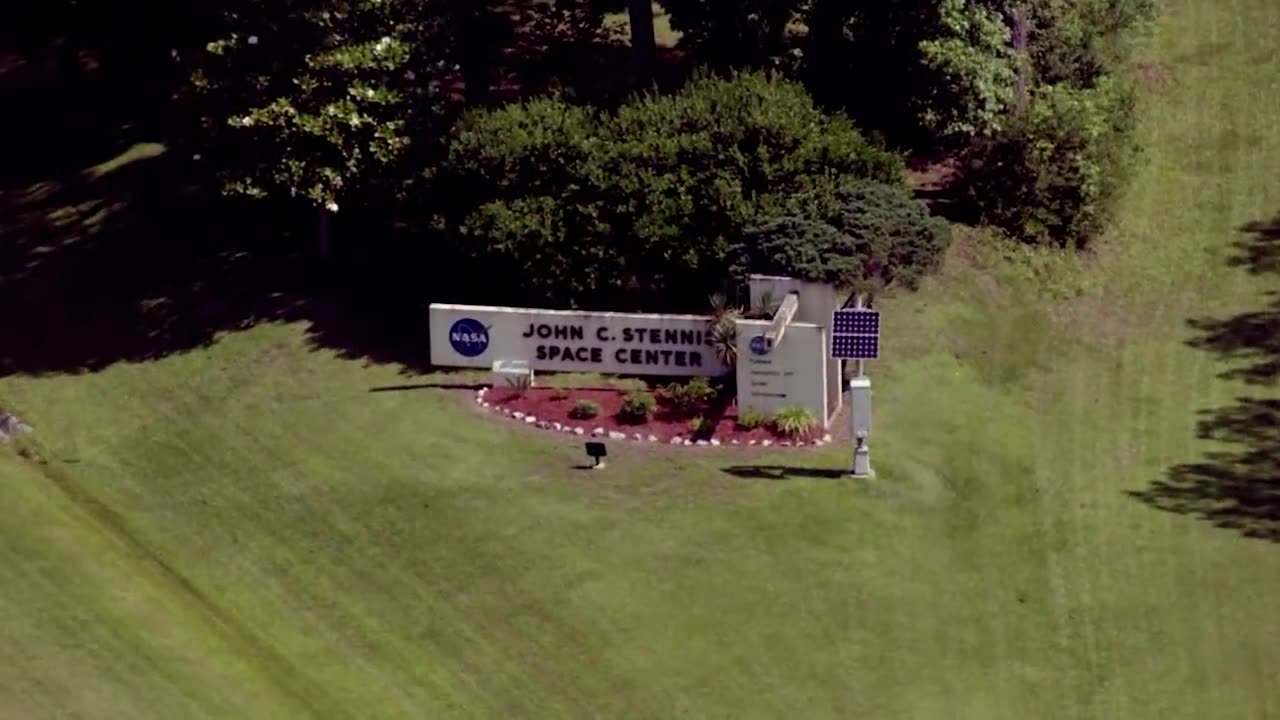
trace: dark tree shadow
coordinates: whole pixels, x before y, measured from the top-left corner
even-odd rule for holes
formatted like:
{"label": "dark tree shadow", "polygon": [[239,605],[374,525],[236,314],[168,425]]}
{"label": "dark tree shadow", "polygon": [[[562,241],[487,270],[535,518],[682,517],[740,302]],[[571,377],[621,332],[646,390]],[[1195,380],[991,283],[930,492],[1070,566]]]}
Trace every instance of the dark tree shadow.
{"label": "dark tree shadow", "polygon": [[[1234,405],[1202,412],[1197,431],[1199,438],[1222,444],[1225,448],[1208,453],[1203,461],[1175,466],[1148,489],[1132,493],[1138,499],[1162,510],[1195,516],[1218,526],[1237,530],[1246,536],[1280,542],[1280,399],[1271,391],[1264,397],[1238,397]],[[1193,347],[1215,354],[1235,365],[1220,375],[1223,379],[1241,381],[1259,388],[1273,388],[1280,383],[1280,292],[1271,292],[1265,308],[1224,319],[1192,319],[1188,324],[1198,335],[1188,343]],[[1255,275],[1280,275],[1280,216],[1270,221],[1251,224],[1242,229],[1247,236],[1237,243],[1237,254],[1229,263]]]}
{"label": "dark tree shadow", "polygon": [[[425,279],[377,285],[361,279],[355,259],[339,257],[337,271],[315,261],[313,229],[307,225],[307,213],[260,202],[232,201],[184,180],[192,174],[175,152],[150,151],[137,157],[121,156],[123,165],[22,186],[0,186],[0,307],[0,377],[98,371],[117,362],[143,362],[211,345],[222,334],[269,322],[304,322],[311,346],[351,359],[404,365],[406,375],[430,371],[425,302],[396,296],[385,288],[421,288]],[[366,226],[361,241],[376,231]]]}
{"label": "dark tree shadow", "polygon": [[[406,376],[431,371],[426,320],[429,301],[460,301],[484,293],[483,280],[462,278],[421,229],[405,228],[413,212],[379,207],[358,218],[346,209],[333,221],[339,256],[327,264],[316,260],[316,211],[284,202],[235,202],[217,195],[197,155],[212,156],[214,149],[198,147],[171,99],[176,80],[168,64],[171,42],[202,45],[205,13],[169,12],[164,27],[179,27],[181,38],[122,20],[105,8],[86,14],[83,4],[58,1],[34,17],[19,2],[16,15],[0,9],[0,106],[26,109],[0,116],[0,375],[91,372],[118,362],[142,362],[208,346],[224,334],[267,322],[302,322],[313,348],[364,362],[402,365]],[[495,101],[517,100],[554,89],[583,102],[615,103],[633,92],[629,49],[571,24],[543,29],[535,16],[517,18],[479,76],[494,82],[487,95]],[[657,85],[677,86],[688,69],[680,52],[662,49]]]}

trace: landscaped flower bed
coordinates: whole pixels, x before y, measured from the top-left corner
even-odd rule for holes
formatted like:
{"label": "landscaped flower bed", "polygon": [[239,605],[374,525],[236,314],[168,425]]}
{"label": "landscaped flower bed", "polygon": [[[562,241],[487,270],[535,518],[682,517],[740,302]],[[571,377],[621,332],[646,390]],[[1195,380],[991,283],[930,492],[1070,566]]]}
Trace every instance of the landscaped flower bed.
{"label": "landscaped flower bed", "polygon": [[615,440],[686,445],[795,446],[817,446],[831,442],[831,437],[816,423],[807,430],[791,436],[778,431],[772,418],[746,418],[748,426],[753,419],[759,423],[753,427],[744,427],[735,405],[714,400],[680,407],[675,399],[658,387],[650,391],[654,406],[653,413],[644,419],[627,415],[627,397],[638,391],[608,387],[577,388],[536,388],[518,389],[484,389],[477,392],[476,401],[485,409],[549,431],[586,436],[602,436]]}

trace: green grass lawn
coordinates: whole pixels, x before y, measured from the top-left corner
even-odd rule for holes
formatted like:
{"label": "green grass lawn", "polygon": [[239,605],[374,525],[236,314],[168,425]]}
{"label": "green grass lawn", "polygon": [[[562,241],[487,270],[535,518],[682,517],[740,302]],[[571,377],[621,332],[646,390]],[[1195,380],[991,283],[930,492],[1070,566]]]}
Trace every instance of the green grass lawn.
{"label": "green grass lawn", "polygon": [[[1196,440],[1201,411],[1231,411],[1240,397],[1277,398],[1274,388],[1218,378],[1230,366],[1214,353],[1189,347],[1188,319],[1263,312],[1278,278],[1229,266],[1242,226],[1280,213],[1280,9],[1270,0],[1170,1],[1147,54],[1169,80],[1148,90],[1142,135],[1149,148],[1112,239],[1092,258],[998,257],[965,240],[922,293],[886,302],[886,359],[872,366],[876,390],[875,482],[835,481],[815,471],[844,467],[848,449],[761,454],[617,447],[606,472],[579,472],[580,446],[481,417],[466,396],[434,388],[370,393],[371,387],[450,380],[447,376],[405,377],[399,365],[359,363],[313,347],[302,324],[265,324],[159,360],[116,363],[95,373],[0,378],[0,402],[37,426],[29,442],[0,449],[0,718],[390,717],[831,718],[1259,718],[1280,716],[1280,535],[1275,494],[1233,503],[1210,492],[1170,513],[1141,498],[1178,467],[1242,448]],[[742,465],[781,465],[765,477],[726,471]],[[1261,454],[1278,449],[1264,428],[1250,440]]]}

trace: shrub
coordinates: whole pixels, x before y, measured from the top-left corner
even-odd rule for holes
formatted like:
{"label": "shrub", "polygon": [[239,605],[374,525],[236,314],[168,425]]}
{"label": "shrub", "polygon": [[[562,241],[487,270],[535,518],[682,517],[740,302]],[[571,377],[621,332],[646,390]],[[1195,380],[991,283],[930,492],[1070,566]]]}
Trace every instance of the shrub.
{"label": "shrub", "polygon": [[872,290],[896,283],[914,289],[923,277],[937,268],[951,240],[950,226],[934,216],[903,187],[868,181],[848,182],[831,197],[815,199],[803,216],[773,218],[752,226],[737,249],[733,271],[738,277],[750,272],[787,275],[831,283],[847,289]]}
{"label": "shrub", "polygon": [[625,396],[619,416],[622,421],[633,423],[642,423],[650,419],[656,410],[657,404],[655,396],[651,392],[638,390],[629,393]]}
{"label": "shrub", "polygon": [[802,407],[788,407],[780,410],[775,414],[773,422],[775,430],[780,434],[789,437],[798,437],[810,431],[817,424],[809,409]]}
{"label": "shrub", "polygon": [[765,421],[765,417],[763,413],[754,409],[746,409],[739,414],[736,425],[745,430],[753,430],[763,425]]}
{"label": "shrub", "polygon": [[447,195],[440,219],[453,241],[452,250],[468,263],[484,267],[487,288],[506,288],[504,301],[595,308],[690,309],[701,305],[702,290],[723,283],[734,245],[757,218],[777,216],[831,195],[850,178],[871,178],[887,183],[902,183],[902,159],[873,146],[846,119],[819,111],[802,87],[758,72],[727,78],[697,78],[675,95],[645,97],[626,104],[611,116],[597,116],[558,100],[543,100],[470,114],[457,130],[439,185]]}
{"label": "shrub", "polygon": [[687,426],[690,433],[694,435],[698,435],[708,430],[710,425],[706,419],[701,416],[699,416],[690,420]]}
{"label": "shrub", "polygon": [[550,395],[550,399],[554,401],[569,399],[570,395],[569,391],[565,389],[554,389]]}
{"label": "shrub", "polygon": [[663,396],[674,405],[677,410],[685,412],[701,407],[716,395],[716,391],[706,377],[694,377],[682,383],[672,383],[663,388]]}
{"label": "shrub", "polygon": [[1036,88],[1026,112],[1011,120],[1005,129],[988,142],[978,144],[964,160],[957,188],[967,208],[979,221],[1000,228],[1013,237],[1028,243],[1083,247],[1106,227],[1116,198],[1129,175],[1135,150],[1133,138],[1135,119],[1133,88],[1105,79],[1093,90],[1079,90],[1057,85]]}
{"label": "shrub", "polygon": [[569,413],[570,418],[578,420],[585,420],[597,417],[601,411],[601,407],[597,402],[589,400],[580,400],[574,404]]}
{"label": "shrub", "polygon": [[601,152],[600,119],[590,110],[550,98],[467,113],[459,122],[453,133],[446,163],[451,198],[484,201],[540,196],[558,196],[567,184],[580,182],[590,175],[590,168],[597,163]]}

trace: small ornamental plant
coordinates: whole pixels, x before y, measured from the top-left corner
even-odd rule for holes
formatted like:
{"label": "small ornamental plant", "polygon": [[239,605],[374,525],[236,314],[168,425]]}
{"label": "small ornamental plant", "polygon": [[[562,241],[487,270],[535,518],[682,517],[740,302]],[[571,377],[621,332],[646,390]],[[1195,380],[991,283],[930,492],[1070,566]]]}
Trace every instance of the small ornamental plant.
{"label": "small ornamental plant", "polygon": [[801,436],[813,429],[816,424],[814,417],[808,409],[803,407],[788,407],[780,410],[775,414],[773,422],[775,431],[782,436],[793,438]]}
{"label": "small ornamental plant", "polygon": [[589,400],[579,400],[573,406],[569,412],[569,417],[578,420],[585,420],[597,417],[601,411],[601,407],[597,402]]}
{"label": "small ornamental plant", "polygon": [[753,430],[758,428],[765,424],[766,418],[762,412],[754,409],[746,409],[740,413],[736,423],[738,427],[744,430]]}
{"label": "small ornamental plant", "polygon": [[696,377],[682,383],[672,383],[663,388],[663,395],[677,411],[688,412],[698,409],[711,400],[717,394],[707,377]]}
{"label": "small ornamental plant", "polygon": [[622,421],[634,424],[638,424],[646,422],[652,417],[657,408],[657,401],[655,396],[648,391],[636,390],[629,393],[625,396],[619,416]]}

